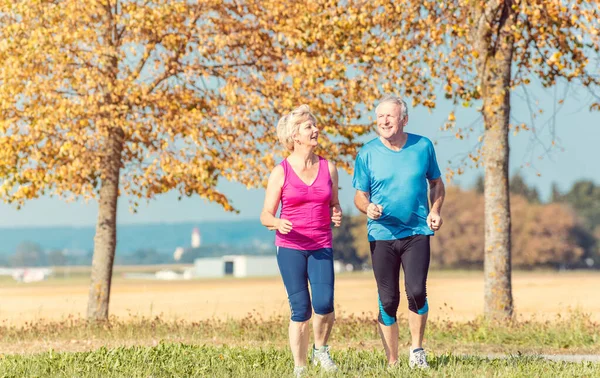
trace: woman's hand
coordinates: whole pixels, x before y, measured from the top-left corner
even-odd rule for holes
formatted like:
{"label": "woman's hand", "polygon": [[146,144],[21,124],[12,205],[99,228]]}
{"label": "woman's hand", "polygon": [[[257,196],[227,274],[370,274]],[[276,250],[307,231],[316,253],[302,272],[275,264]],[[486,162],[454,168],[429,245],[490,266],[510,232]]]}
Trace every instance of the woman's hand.
{"label": "woman's hand", "polygon": [[343,216],[341,207],[337,204],[332,207],[332,213],[331,220],[336,228],[341,226],[342,219],[342,215]]}
{"label": "woman's hand", "polygon": [[288,234],[292,229],[292,224],[289,220],[283,219],[277,219],[276,222],[276,229],[282,234]]}

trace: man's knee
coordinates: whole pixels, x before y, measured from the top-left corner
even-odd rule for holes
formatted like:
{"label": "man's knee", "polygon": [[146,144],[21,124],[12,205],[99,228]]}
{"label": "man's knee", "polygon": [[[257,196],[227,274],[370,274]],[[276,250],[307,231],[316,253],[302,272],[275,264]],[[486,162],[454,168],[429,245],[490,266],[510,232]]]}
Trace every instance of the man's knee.
{"label": "man's knee", "polygon": [[426,289],[424,286],[416,286],[418,287],[407,288],[407,294],[409,306],[409,310],[415,313],[422,314],[420,315],[427,313],[428,309]]}
{"label": "man's knee", "polygon": [[400,299],[399,294],[393,295],[384,295],[379,296],[379,314],[378,319],[381,324],[388,326],[393,325],[396,321],[396,317],[397,311],[399,304]]}

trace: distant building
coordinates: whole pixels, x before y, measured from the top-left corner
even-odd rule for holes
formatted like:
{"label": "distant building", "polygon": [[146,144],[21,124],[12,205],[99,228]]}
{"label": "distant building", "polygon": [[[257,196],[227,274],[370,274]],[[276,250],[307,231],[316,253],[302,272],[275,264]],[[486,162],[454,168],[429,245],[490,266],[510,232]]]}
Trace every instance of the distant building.
{"label": "distant building", "polygon": [[12,276],[15,281],[25,283],[37,282],[45,280],[54,273],[51,268],[0,268],[0,275]]}
{"label": "distant building", "polygon": [[174,252],[174,253],[173,257],[175,261],[179,261],[185,252],[185,249],[182,247],[177,247]]}
{"label": "distant building", "polygon": [[192,232],[191,239],[191,247],[194,248],[199,248],[201,244],[201,234],[199,228],[195,227]]}
{"label": "distant building", "polygon": [[195,278],[213,278],[230,276],[233,277],[250,277],[275,276],[279,274],[276,256],[261,256],[239,255],[228,255],[228,256],[209,258],[199,258],[194,261],[194,273]]}
{"label": "distant building", "polygon": [[201,235],[200,231],[198,227],[194,227],[192,231],[191,238],[191,243],[189,248],[185,248],[180,246],[176,248],[173,254],[174,260],[179,262],[182,258],[182,256],[190,251],[200,248],[201,244]]}

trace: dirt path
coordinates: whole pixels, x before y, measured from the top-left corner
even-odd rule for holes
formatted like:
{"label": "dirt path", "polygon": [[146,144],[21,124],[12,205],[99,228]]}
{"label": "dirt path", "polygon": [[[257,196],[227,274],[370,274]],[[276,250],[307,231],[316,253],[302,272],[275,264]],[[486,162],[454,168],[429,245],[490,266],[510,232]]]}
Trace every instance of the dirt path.
{"label": "dirt path", "polygon": [[[280,278],[201,280],[187,281],[144,281],[128,280],[118,277],[114,280],[110,308],[111,314],[121,317],[134,316],[155,316],[160,314],[167,319],[199,320],[213,317],[228,318],[240,318],[251,312],[257,312],[265,317],[275,314],[289,314],[289,307]],[[565,314],[574,308],[591,314],[594,321],[600,321],[600,296],[596,290],[600,285],[600,272],[549,273],[530,273],[516,272],[513,278],[513,288],[516,310],[519,319],[555,319],[558,314]],[[70,315],[80,316],[85,315],[88,291],[88,281],[84,279],[68,281],[57,279],[38,284],[22,285],[9,284],[0,286],[0,323],[6,325],[18,325],[39,319],[59,320]],[[430,318],[436,320],[448,319],[456,321],[469,320],[481,315],[483,310],[483,280],[482,273],[432,272],[428,284],[428,292],[431,311]],[[369,272],[363,274],[343,275],[337,276],[335,297],[337,310],[340,315],[372,313],[376,310],[376,289],[374,280]],[[406,313],[406,299],[402,293],[400,312]]]}

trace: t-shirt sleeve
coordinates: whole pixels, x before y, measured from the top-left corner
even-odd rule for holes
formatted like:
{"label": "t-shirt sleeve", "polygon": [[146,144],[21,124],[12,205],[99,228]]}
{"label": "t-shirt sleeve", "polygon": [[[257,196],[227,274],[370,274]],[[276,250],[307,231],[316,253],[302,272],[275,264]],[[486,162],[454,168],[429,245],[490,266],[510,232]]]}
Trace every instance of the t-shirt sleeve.
{"label": "t-shirt sleeve", "polygon": [[433,144],[434,143],[428,143],[429,151],[429,160],[428,169],[426,174],[426,178],[429,180],[433,180],[438,179],[441,175],[441,173],[437,162],[435,150]]}
{"label": "t-shirt sleeve", "polygon": [[354,188],[363,192],[370,192],[370,177],[369,172],[363,159],[360,154],[358,154],[355,161],[355,166],[353,178],[353,186]]}

